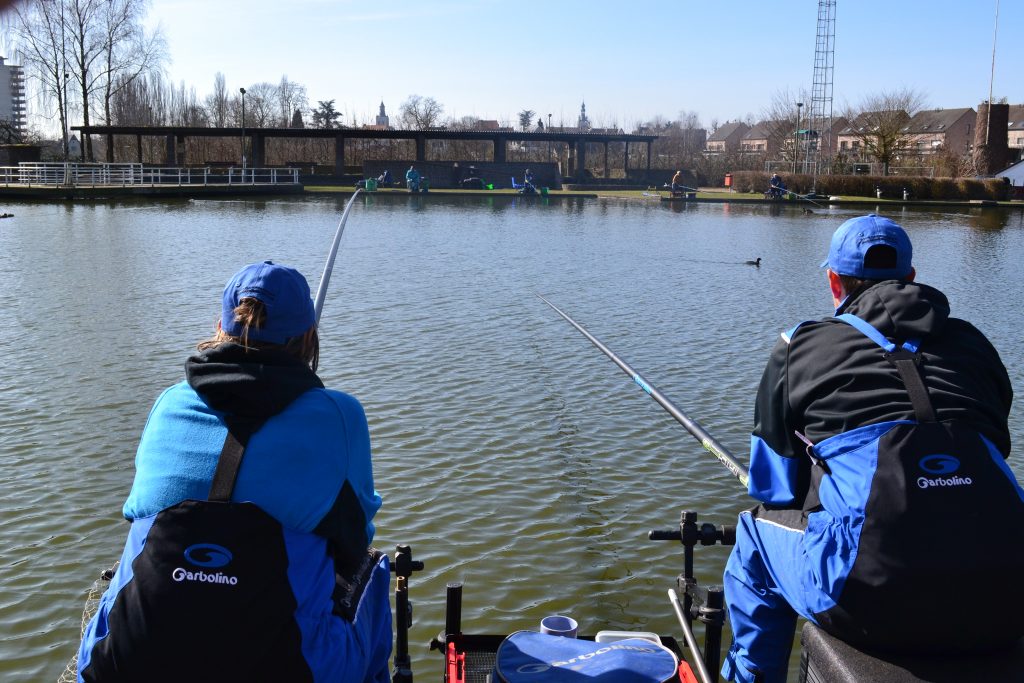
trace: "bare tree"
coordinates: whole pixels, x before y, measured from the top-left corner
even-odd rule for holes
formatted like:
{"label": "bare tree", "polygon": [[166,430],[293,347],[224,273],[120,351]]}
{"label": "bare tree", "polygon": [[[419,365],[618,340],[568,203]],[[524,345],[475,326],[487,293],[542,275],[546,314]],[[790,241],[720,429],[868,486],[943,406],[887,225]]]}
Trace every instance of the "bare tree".
{"label": "bare tree", "polygon": [[149,0],[108,0],[101,15],[101,29],[104,35],[103,46],[101,82],[104,120],[110,125],[111,119],[111,103],[119,88],[127,87],[137,79],[147,74],[160,71],[166,59],[166,42],[159,28],[150,33],[146,33],[142,23]]}
{"label": "bare tree", "polygon": [[201,105],[193,88],[187,88],[183,81],[178,88],[170,88],[168,95],[169,115],[168,120],[171,125],[176,125],[198,127],[206,127],[210,122],[205,108]]}
{"label": "bare tree", "polygon": [[405,127],[416,129],[425,129],[435,127],[438,123],[443,112],[443,106],[431,97],[424,97],[414,94],[401,104],[399,110],[399,118]]}
{"label": "bare tree", "polygon": [[[105,120],[109,123],[112,117],[110,106],[116,88],[126,86],[148,68],[157,65],[162,57],[162,40],[156,32],[147,42],[141,24],[147,0],[29,0],[13,5],[13,32],[22,58],[31,76],[37,80],[45,99],[56,104],[66,144],[67,128],[67,110],[72,107],[80,111],[84,127],[91,125],[93,108],[101,96]],[[83,136],[84,155],[88,160],[94,158],[91,137]],[[70,86],[71,82],[75,84],[74,95]]]}
{"label": "bare tree", "polygon": [[64,159],[68,154],[68,125],[67,121],[70,47],[62,14],[62,6],[45,2],[15,3],[9,8],[13,15],[11,23],[12,36],[18,53],[29,77],[38,83],[39,90],[45,104],[56,108],[55,114],[60,124]]}
{"label": "bare tree", "polygon": [[278,108],[278,96],[277,87],[270,83],[263,82],[254,84],[246,88],[246,110],[247,114],[245,123],[247,127],[259,128],[272,126],[278,122],[277,116]]}
{"label": "bare tree", "polygon": [[803,148],[806,135],[802,141],[798,130],[807,126],[801,125],[801,116],[810,112],[810,94],[805,90],[794,92],[787,89],[778,90],[773,94],[769,105],[762,110],[762,120],[760,124],[768,138],[767,149],[773,152],[778,151],[782,160],[795,161],[797,151]]}
{"label": "bare tree", "polygon": [[227,93],[226,80],[223,74],[219,72],[215,74],[213,93],[207,96],[205,103],[209,119],[215,127],[222,127],[226,126],[228,122],[229,106],[229,97]]}
{"label": "bare tree", "polygon": [[[62,7],[66,34],[71,42],[70,59],[72,76],[76,81],[83,126],[90,126],[90,112],[91,94],[99,79],[97,64],[103,54],[103,36],[97,29],[102,8],[100,0],[58,0],[58,4]],[[93,161],[93,151],[90,136],[83,136],[83,146],[82,153],[85,160]]]}
{"label": "bare tree", "polygon": [[294,117],[294,112],[304,109],[308,106],[307,93],[305,86],[288,80],[287,75],[283,75],[277,90],[280,124],[284,127],[290,127],[290,122]]}
{"label": "bare tree", "polygon": [[925,98],[922,94],[910,87],[897,90],[886,91],[866,96],[856,108],[847,108],[842,115],[851,122],[847,133],[857,138],[866,154],[877,160],[883,166],[883,175],[888,175],[890,162],[896,157],[910,149],[910,139],[904,129],[909,119],[923,107]]}

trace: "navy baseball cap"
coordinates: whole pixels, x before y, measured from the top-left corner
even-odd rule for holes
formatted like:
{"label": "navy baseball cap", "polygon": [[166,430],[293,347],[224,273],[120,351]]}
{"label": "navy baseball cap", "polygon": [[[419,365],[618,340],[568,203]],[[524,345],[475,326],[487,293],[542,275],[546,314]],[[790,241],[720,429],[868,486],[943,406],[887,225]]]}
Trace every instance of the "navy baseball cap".
{"label": "navy baseball cap", "polygon": [[244,328],[235,320],[234,311],[242,298],[254,298],[263,303],[266,310],[266,319],[262,328],[248,330],[249,339],[271,343],[283,344],[290,338],[303,334],[313,326],[315,321],[314,307],[307,281],[297,270],[268,261],[245,266],[229,280],[223,292],[221,326],[224,332],[233,336],[240,336]]}
{"label": "navy baseball cap", "polygon": [[[848,220],[838,227],[832,237],[828,257],[821,265],[840,275],[845,275],[867,280],[903,279],[911,273],[912,249],[909,237],[902,227],[889,219],[872,214]],[[892,268],[867,268],[864,264],[865,255],[870,248],[879,244],[894,247],[896,254],[896,266]]]}

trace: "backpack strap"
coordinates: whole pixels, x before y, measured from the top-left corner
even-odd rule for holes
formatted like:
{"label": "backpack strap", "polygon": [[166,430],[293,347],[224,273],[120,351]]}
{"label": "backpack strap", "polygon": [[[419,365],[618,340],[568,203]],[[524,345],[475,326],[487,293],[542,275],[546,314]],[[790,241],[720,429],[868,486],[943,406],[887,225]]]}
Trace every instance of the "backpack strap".
{"label": "backpack strap", "polygon": [[883,357],[897,369],[906,388],[918,422],[936,422],[937,418],[919,369],[920,357],[919,348],[921,340],[908,340],[898,347],[873,326],[862,319],[849,313],[836,316],[836,319],[852,326],[880,346],[884,352]]}
{"label": "backpack strap", "polygon": [[208,501],[219,502],[230,502],[246,446],[250,438],[262,425],[264,420],[229,417],[226,419],[228,430],[217,465],[208,496]]}

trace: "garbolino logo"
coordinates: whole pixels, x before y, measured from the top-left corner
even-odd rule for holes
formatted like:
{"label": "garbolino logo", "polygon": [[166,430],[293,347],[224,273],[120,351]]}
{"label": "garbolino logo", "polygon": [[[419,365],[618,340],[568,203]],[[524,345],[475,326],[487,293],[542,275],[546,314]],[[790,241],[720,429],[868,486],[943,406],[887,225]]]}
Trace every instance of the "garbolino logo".
{"label": "garbolino logo", "polygon": [[960,463],[958,459],[951,455],[943,454],[933,454],[923,457],[919,462],[919,467],[926,472],[938,475],[951,474],[959,469]]}
{"label": "garbolino logo", "polygon": [[[919,460],[920,469],[932,475],[951,475],[959,470],[961,462],[955,457],[947,454],[933,454],[924,457]],[[917,479],[917,486],[922,489],[952,487],[971,485],[974,481],[968,476],[940,476],[928,477],[922,476]]]}
{"label": "garbolino logo", "polygon": [[567,660],[559,661],[551,661],[550,663],[538,662],[520,665],[516,670],[517,673],[530,674],[543,674],[553,668],[563,668],[572,671],[578,671],[581,665],[588,660],[617,651],[629,651],[647,654],[656,654],[659,650],[653,646],[649,646],[624,643],[617,643],[605,646],[594,651],[580,654]]}
{"label": "garbolino logo", "polygon": [[231,562],[233,558],[232,553],[227,549],[219,545],[206,543],[200,543],[188,547],[184,552],[185,559],[190,563],[196,566],[207,568],[216,568],[225,566]]}

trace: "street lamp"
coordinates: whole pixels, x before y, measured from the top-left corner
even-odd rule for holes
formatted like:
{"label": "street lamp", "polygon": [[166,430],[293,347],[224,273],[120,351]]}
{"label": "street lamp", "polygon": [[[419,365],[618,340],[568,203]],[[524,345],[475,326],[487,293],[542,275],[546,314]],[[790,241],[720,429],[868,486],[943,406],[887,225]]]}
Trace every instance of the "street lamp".
{"label": "street lamp", "polygon": [[800,127],[802,102],[797,102],[797,124],[794,139],[794,173],[796,173],[799,159],[799,135]]}
{"label": "street lamp", "polygon": [[[546,116],[548,116],[548,122],[547,133],[550,134],[551,132],[551,128],[552,114],[550,113]],[[548,145],[548,161],[550,164],[551,156],[551,141],[549,138]]]}
{"label": "street lamp", "polygon": [[239,91],[241,95],[241,155],[243,178],[244,181],[244,173],[246,165],[245,144],[245,102],[244,98],[246,91],[243,86]]}

